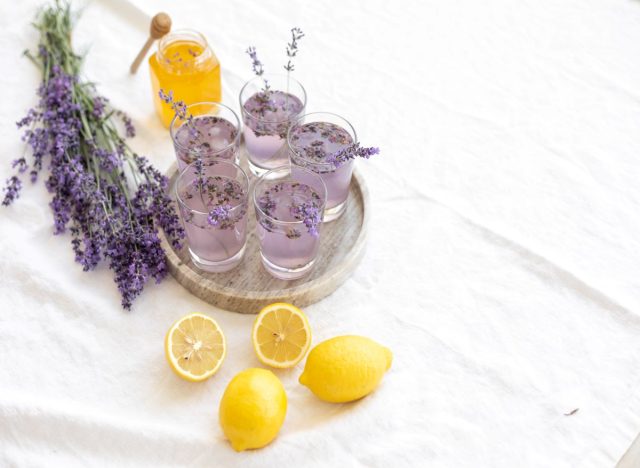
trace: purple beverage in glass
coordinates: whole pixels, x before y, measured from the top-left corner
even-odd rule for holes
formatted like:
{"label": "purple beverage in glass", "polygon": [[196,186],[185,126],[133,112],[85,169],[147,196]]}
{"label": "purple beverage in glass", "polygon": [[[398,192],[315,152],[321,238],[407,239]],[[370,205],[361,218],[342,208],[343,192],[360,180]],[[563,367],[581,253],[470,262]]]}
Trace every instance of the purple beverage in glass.
{"label": "purple beverage in glass", "polygon": [[240,93],[240,103],[244,127],[243,134],[251,172],[256,175],[260,175],[269,170],[287,163],[289,158],[286,142],[287,132],[292,122],[299,118],[304,111],[306,104],[306,93],[301,84],[294,79],[283,75],[264,75],[270,86],[269,91],[264,91],[264,81],[262,77],[256,77],[245,84]]}
{"label": "purple beverage in glass", "polygon": [[309,169],[319,174],[325,184],[327,191],[327,200],[324,215],[324,221],[328,222],[336,219],[341,216],[346,207],[354,161],[350,160],[338,165],[328,160],[330,156],[336,154],[356,142],[357,138],[355,131],[348,121],[335,114],[318,112],[308,114],[303,116],[291,126],[288,135],[289,155],[293,164]]}
{"label": "purple beverage in glass", "polygon": [[176,183],[176,194],[180,215],[186,234],[188,247],[193,263],[199,268],[208,272],[222,272],[230,270],[239,264],[245,252],[249,184],[247,175],[236,163],[218,159],[202,161],[198,160],[186,167],[180,174]]}
{"label": "purple beverage in glass", "polygon": [[265,173],[256,183],[253,196],[257,220],[256,230],[263,264],[267,271],[277,278],[288,280],[300,278],[310,272],[317,256],[320,243],[320,231],[326,196],[326,190],[320,177],[312,171],[294,166],[283,166]]}
{"label": "purple beverage in glass", "polygon": [[187,107],[187,115],[193,115],[191,122],[187,120],[182,120],[176,115],[171,123],[170,131],[177,157],[179,170],[181,171],[194,161],[200,158],[204,160],[216,158],[237,162],[237,153],[240,142],[240,120],[233,110],[220,103],[211,102],[195,103]]}

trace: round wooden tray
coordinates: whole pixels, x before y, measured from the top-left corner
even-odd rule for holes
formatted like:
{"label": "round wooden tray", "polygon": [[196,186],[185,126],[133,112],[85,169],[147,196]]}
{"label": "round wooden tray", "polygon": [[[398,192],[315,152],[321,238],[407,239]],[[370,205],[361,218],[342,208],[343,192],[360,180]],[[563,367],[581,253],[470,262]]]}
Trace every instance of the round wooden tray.
{"label": "round wooden tray", "polygon": [[[274,278],[263,267],[260,256],[258,242],[255,232],[255,218],[253,206],[249,206],[249,216],[247,236],[247,246],[242,263],[236,269],[223,273],[209,273],[199,270],[192,262],[186,246],[177,251],[172,248],[161,233],[161,237],[168,261],[169,270],[176,280],[194,295],[207,302],[223,309],[240,313],[255,314],[263,307],[274,302],[288,302],[300,307],[312,304],[331,294],[345,281],[361,260],[365,247],[369,214],[368,192],[362,177],[356,169],[353,175],[346,210],[339,219],[323,225],[321,232],[320,250],[313,269],[306,277],[297,280],[287,281]],[[174,186],[177,176],[177,165],[173,164],[167,174],[170,179],[169,188],[173,200],[175,196]]]}

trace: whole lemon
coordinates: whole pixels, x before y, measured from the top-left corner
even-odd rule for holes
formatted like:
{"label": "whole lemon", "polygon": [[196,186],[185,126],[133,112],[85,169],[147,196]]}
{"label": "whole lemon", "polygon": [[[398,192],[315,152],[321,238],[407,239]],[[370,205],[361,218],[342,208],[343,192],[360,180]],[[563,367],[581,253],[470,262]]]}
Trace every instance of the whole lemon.
{"label": "whole lemon", "polygon": [[239,451],[264,447],[276,437],[284,421],[287,408],[287,397],[282,383],[271,371],[258,368],[251,368],[238,373],[229,383],[221,399],[219,409],[219,421],[225,436],[229,439],[234,450]]}
{"label": "whole lemon", "polygon": [[392,360],[392,354],[389,349],[366,337],[349,335],[335,337],[319,344],[309,352],[304,371],[299,379],[299,383],[306,386],[319,398],[325,401],[338,403],[347,402],[359,399],[369,394],[377,387],[385,372],[390,368]]}

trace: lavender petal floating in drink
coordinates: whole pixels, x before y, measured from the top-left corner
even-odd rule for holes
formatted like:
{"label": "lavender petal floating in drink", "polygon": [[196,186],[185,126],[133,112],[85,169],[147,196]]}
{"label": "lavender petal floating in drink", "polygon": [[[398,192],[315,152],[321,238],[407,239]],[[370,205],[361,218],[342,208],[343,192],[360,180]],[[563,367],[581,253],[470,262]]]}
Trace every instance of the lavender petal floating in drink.
{"label": "lavender petal floating in drink", "polygon": [[320,177],[307,169],[284,166],[265,173],[254,187],[254,203],[256,211],[257,223],[256,227],[263,264],[269,273],[278,278],[287,280],[300,278],[308,273],[312,268],[319,249],[320,241],[320,227],[326,199],[326,190]]}
{"label": "lavender petal floating in drink", "polygon": [[218,158],[237,162],[237,152],[240,142],[239,120],[236,114],[229,108],[219,103],[198,103],[186,107],[186,118],[181,118],[177,114],[172,122],[170,131],[174,143],[179,169],[182,170],[188,165],[200,158],[204,160]]}
{"label": "lavender petal floating in drink", "polygon": [[214,272],[228,271],[240,263],[245,250],[248,200],[248,178],[242,169],[234,163],[221,160],[212,160],[204,162],[197,161],[188,166],[180,175],[176,184],[176,193],[181,217],[185,230],[190,253],[194,264],[205,271]]}
{"label": "lavender petal floating in drink", "polygon": [[251,80],[244,86],[240,94],[240,102],[244,127],[243,132],[250,170],[258,176],[266,171],[282,165],[288,162],[288,151],[286,143],[286,138],[289,127],[304,111],[306,103],[306,94],[303,87],[295,80],[284,75],[266,75],[271,87],[268,91],[263,89],[264,80],[262,76]]}

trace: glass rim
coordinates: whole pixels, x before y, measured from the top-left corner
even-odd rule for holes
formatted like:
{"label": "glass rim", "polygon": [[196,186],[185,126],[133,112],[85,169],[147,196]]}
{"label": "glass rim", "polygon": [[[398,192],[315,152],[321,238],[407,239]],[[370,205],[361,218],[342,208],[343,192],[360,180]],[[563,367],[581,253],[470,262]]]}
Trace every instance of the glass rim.
{"label": "glass rim", "polygon": [[[166,65],[164,52],[163,51],[167,46],[177,39],[177,36],[182,35],[190,35],[200,42],[204,49],[203,52],[210,50],[208,42],[205,35],[193,29],[183,28],[182,29],[172,30],[161,38],[158,42],[158,46],[157,53],[159,54],[160,62],[161,63]],[[205,61],[208,57],[204,57],[204,53],[181,63],[199,63]]]}
{"label": "glass rim", "polygon": [[334,170],[339,168],[328,162],[320,162],[312,160],[305,155],[295,150],[291,142],[291,138],[290,138],[292,129],[304,119],[310,116],[319,115],[329,115],[333,117],[337,117],[345,123],[347,127],[345,130],[352,133],[353,137],[353,144],[358,143],[357,134],[351,123],[343,117],[333,112],[317,111],[302,115],[290,126],[287,132],[287,145],[290,152],[291,153],[302,160],[311,167],[326,168],[328,167]]}
{"label": "glass rim", "polygon": [[[243,186],[245,190],[245,200],[231,209],[228,213],[234,213],[237,209],[241,208],[244,204],[248,204],[249,198],[249,187],[250,185],[248,176],[242,167],[234,162],[221,159],[213,159],[208,161],[210,166],[221,163],[232,166],[242,174]],[[179,173],[176,179],[174,190],[177,202],[191,212],[201,215],[209,215],[209,212],[205,212],[189,207],[187,203],[180,197],[179,190],[180,182],[183,178],[188,170],[199,161],[194,161],[187,166],[181,171]]]}
{"label": "glass rim", "polygon": [[[266,120],[252,115],[244,109],[243,95],[245,90],[249,85],[257,80],[263,80],[262,76],[256,76],[244,83],[239,94],[239,102],[242,115],[245,116],[245,115],[253,120],[264,123],[273,124],[278,124],[285,123],[298,118],[300,114],[298,112],[297,116],[281,120]],[[307,99],[307,92],[303,85],[296,78],[290,77],[288,79],[296,83],[302,91],[302,108],[300,112],[302,112],[306,109]],[[287,75],[282,73],[265,73],[263,76],[268,78],[271,77],[276,77],[287,78]],[[274,90],[278,92],[282,90]]]}
{"label": "glass rim", "polygon": [[[275,224],[284,225],[300,225],[304,224],[304,220],[288,221],[278,220],[267,214],[261,209],[256,198],[257,194],[257,188],[262,182],[272,180],[274,181],[279,179],[268,179],[266,176],[285,169],[289,171],[289,175],[291,175],[292,166],[290,164],[276,167],[266,172],[260,176],[254,185],[252,197],[254,206],[259,213]],[[324,214],[328,194],[325,183],[319,175],[313,171],[299,166],[295,166],[297,170],[301,170],[317,178],[321,184],[324,192],[324,196],[322,199],[322,204],[319,211]]]}
{"label": "glass rim", "polygon": [[[221,153],[235,146],[239,146],[239,141],[241,137],[242,131],[240,119],[233,109],[223,103],[214,101],[201,101],[190,104],[186,106],[187,112],[192,106],[203,105],[217,105],[230,111],[236,120],[236,136],[231,143],[222,149],[210,152],[205,154],[200,151],[193,150],[183,145],[176,139],[177,129],[175,129],[175,123],[179,118],[177,113],[174,114],[170,124],[170,136],[175,146],[182,150],[192,154],[196,154],[204,156],[208,156]],[[200,116],[194,116],[195,118]]]}

